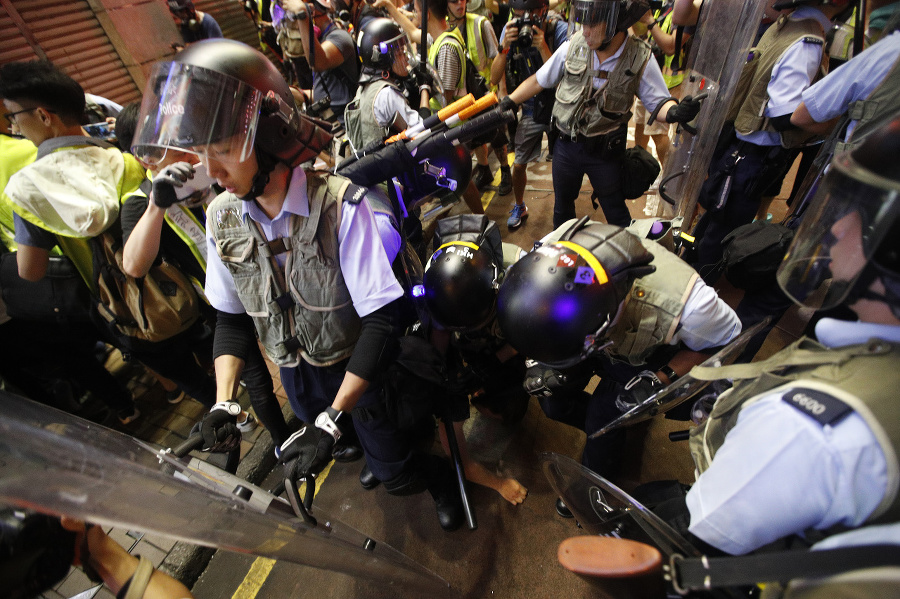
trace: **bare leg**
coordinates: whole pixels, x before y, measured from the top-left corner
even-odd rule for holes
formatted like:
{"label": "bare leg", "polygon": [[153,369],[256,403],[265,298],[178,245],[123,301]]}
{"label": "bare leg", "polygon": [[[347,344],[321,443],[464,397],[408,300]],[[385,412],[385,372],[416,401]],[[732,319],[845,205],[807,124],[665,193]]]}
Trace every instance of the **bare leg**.
{"label": "bare leg", "polygon": [[[493,473],[483,465],[470,458],[462,429],[462,422],[454,422],[454,428],[458,442],[458,445],[466,479],[472,482],[495,490],[505,499],[514,505],[522,504],[527,495],[527,489],[516,480],[512,478],[503,478]],[[441,425],[439,429],[442,446],[449,456],[449,448],[446,435],[446,429]]]}
{"label": "bare leg", "polygon": [[652,135],[653,142],[656,148],[657,155],[658,155],[660,164],[665,167],[667,156],[671,147],[671,140],[667,134]]}

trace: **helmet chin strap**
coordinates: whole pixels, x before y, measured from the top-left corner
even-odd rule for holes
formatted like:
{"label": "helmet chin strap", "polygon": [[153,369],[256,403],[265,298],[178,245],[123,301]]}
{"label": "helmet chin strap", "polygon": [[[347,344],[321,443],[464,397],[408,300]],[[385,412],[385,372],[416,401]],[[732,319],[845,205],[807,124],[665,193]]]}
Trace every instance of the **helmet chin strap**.
{"label": "helmet chin strap", "polygon": [[258,146],[254,146],[254,150],[257,158],[258,168],[257,172],[254,176],[250,191],[245,195],[238,198],[244,201],[250,201],[254,200],[263,193],[270,180],[270,176],[279,161],[273,156],[260,150]]}
{"label": "helmet chin strap", "polygon": [[[850,305],[861,299],[866,299],[881,302],[887,305],[896,318],[900,318],[900,281],[894,273],[875,264],[870,262],[865,268],[845,300],[846,305]],[[880,279],[885,289],[885,293],[879,293],[871,289],[871,285],[876,279]]]}

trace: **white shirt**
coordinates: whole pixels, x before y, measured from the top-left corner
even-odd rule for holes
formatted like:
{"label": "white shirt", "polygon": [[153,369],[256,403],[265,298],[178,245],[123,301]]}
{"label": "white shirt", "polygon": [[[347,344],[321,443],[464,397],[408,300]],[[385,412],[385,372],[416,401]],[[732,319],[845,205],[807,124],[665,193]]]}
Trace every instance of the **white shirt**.
{"label": "white shirt", "polygon": [[408,128],[420,123],[422,119],[418,112],[410,107],[403,95],[395,88],[391,86],[386,86],[376,94],[373,104],[373,108],[376,122],[382,127],[388,127],[394,120],[395,114],[399,112],[404,119]]}
{"label": "white shirt", "polygon": [[[764,394],[741,411],[736,426],[731,430],[706,471],[702,473],[687,495],[687,505],[691,515],[690,532],[712,545],[730,554],[745,554],[777,539],[809,529],[826,529],[837,524],[854,527],[863,523],[880,503],[886,492],[888,476],[885,456],[867,423],[855,411],[833,425],[823,425],[782,400],[784,389]],[[900,342],[900,327],[823,319],[816,327],[817,336],[822,344],[831,347],[864,342],[873,337]]]}
{"label": "white shirt", "polygon": [[[357,204],[343,201],[338,237],[341,271],[357,312],[361,318],[402,296],[403,291],[392,271],[373,211],[365,200]],[[309,216],[309,204],[305,171],[301,168],[294,168],[285,200],[280,213],[270,220],[255,202],[242,202],[242,217],[259,222],[268,240],[289,236],[291,215]],[[214,241],[207,230],[208,260],[205,291],[211,305],[221,311],[236,314],[246,312],[236,292],[231,274],[222,263]],[[388,243],[396,245],[397,241],[390,239]],[[398,238],[398,232],[390,229]]]}
{"label": "white shirt", "polygon": [[[638,97],[647,109],[652,112],[661,103],[669,99],[670,95],[658,64],[651,56],[644,69],[638,90]],[[570,41],[566,40],[553,54],[549,60],[536,72],[537,83],[544,89],[551,89],[556,87],[562,79],[565,68],[565,61]],[[591,52],[593,69],[602,70],[612,72],[625,47],[623,42],[614,54],[601,63],[595,52]],[[593,77],[593,89],[602,89],[607,83],[607,79]]]}

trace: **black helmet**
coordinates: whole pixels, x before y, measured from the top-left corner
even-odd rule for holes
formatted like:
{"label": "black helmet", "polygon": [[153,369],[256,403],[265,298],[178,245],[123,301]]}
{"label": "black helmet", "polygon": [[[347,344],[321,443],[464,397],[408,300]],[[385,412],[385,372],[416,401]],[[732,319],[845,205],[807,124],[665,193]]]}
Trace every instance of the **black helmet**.
{"label": "black helmet", "polygon": [[[900,118],[895,118],[891,123],[872,133],[856,149],[836,157],[817,191],[777,274],[778,281],[785,293],[799,304],[819,309],[828,309],[843,303],[851,306],[859,299],[873,299],[887,303],[896,317],[900,319],[900,170],[896,158],[900,152]],[[875,280],[880,280],[885,288],[884,294],[876,293],[870,288]]]}
{"label": "black helmet", "polygon": [[409,46],[407,36],[398,24],[387,18],[376,18],[368,22],[360,31],[357,43],[363,67],[376,71],[390,71],[393,64],[398,56],[407,53]]}
{"label": "black helmet", "polygon": [[273,64],[259,51],[238,41],[218,38],[205,40],[190,45],[170,62],[157,63],[150,77],[144,96],[133,146],[136,155],[150,163],[155,163],[167,147],[203,154],[207,144],[229,140],[230,160],[244,161],[255,147],[277,161],[295,166],[316,156],[331,141],[331,134],[298,111],[287,83]]}
{"label": "black helmet", "polygon": [[502,244],[498,227],[483,215],[459,215],[439,220],[435,238],[436,249],[426,265],[423,282],[425,303],[433,319],[445,329],[474,330],[486,324],[494,316],[497,293],[502,266]]}
{"label": "black helmet", "polygon": [[515,263],[508,271],[499,292],[497,309],[499,324],[505,338],[520,354],[557,368],[569,368],[600,349],[607,330],[615,318],[635,279],[656,270],[650,263],[653,258],[637,237],[619,227],[602,223],[585,224],[586,218],[571,226],[559,241],[542,245]]}
{"label": "black helmet", "polygon": [[416,156],[417,168],[403,172],[398,178],[404,187],[404,201],[409,209],[413,208],[431,197],[454,191],[461,194],[466,188],[471,177],[472,169],[471,152],[462,144],[456,146],[448,143],[429,146],[428,156]]}
{"label": "black helmet", "polygon": [[574,34],[577,25],[597,25],[601,23],[606,23],[606,45],[616,33],[625,31],[640,20],[640,19],[650,8],[648,0],[573,0],[569,14],[569,38]]}

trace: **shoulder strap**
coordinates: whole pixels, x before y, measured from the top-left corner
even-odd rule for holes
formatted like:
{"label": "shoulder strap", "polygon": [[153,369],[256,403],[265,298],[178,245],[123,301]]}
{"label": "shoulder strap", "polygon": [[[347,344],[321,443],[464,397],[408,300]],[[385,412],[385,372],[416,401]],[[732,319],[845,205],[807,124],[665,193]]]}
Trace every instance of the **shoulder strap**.
{"label": "shoulder strap", "polygon": [[116,148],[113,144],[97,138],[85,136],[62,136],[49,139],[41,143],[38,149],[37,159],[40,159],[49,154],[61,148],[90,145],[105,148]]}

